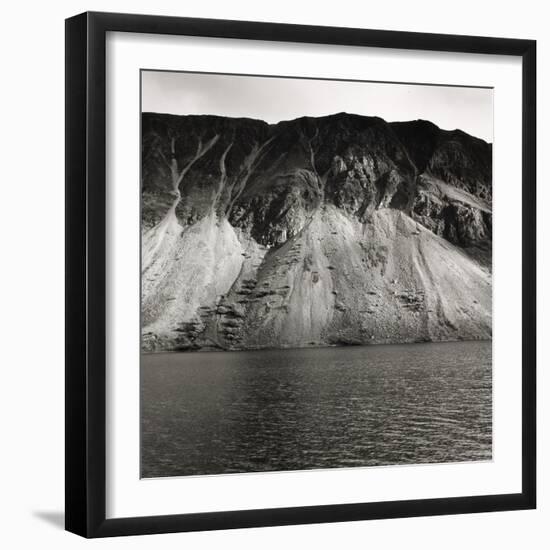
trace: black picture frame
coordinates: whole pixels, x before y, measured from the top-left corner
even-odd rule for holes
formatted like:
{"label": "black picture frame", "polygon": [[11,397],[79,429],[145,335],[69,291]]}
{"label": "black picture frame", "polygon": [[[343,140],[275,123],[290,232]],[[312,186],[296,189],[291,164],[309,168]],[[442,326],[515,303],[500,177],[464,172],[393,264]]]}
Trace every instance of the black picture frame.
{"label": "black picture frame", "polygon": [[[66,529],[81,536],[98,537],[329,522],[530,509],[536,506],[536,145],[536,41],[526,40],[281,24],[108,13],[84,13],[66,20]],[[522,59],[523,118],[522,123],[522,261],[522,492],[507,494],[369,503],[301,507],[106,519],[106,411],[106,208],[105,145],[106,35],[109,31],[241,39],[487,54],[514,56]]]}

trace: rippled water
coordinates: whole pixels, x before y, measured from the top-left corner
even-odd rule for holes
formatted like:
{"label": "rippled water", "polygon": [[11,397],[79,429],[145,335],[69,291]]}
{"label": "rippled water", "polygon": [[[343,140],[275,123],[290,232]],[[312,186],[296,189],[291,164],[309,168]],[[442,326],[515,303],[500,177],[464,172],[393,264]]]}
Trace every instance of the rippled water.
{"label": "rippled water", "polygon": [[151,477],[400,464],[485,460],[491,459],[492,437],[491,342],[460,342],[268,351],[154,354],[142,356],[142,477]]}

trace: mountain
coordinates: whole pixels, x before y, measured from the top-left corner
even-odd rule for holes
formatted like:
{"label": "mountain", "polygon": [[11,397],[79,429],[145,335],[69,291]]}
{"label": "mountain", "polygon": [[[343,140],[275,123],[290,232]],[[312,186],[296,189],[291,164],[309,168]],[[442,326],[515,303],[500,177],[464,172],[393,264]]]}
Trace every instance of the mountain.
{"label": "mountain", "polygon": [[306,117],[271,125],[259,120],[208,116],[183,116],[143,113],[142,122],[142,350],[243,349],[491,338],[492,146],[461,131],[444,131],[427,121],[388,123],[380,118],[341,113],[319,118]]}

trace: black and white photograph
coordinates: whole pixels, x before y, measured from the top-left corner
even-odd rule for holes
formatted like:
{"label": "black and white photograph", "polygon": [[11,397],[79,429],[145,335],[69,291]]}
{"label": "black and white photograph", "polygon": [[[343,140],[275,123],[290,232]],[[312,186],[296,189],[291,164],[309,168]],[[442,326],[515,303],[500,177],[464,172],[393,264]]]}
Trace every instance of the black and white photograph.
{"label": "black and white photograph", "polygon": [[141,71],[141,476],[156,477],[482,461],[492,459],[492,165],[493,89],[484,88],[157,71]]}
{"label": "black and white photograph", "polygon": [[550,163],[537,161],[537,153],[550,150],[550,111],[543,100],[550,94],[550,35],[542,3],[528,0],[508,10],[474,0],[443,8],[437,0],[317,3],[295,1],[103,2],[22,0],[4,7],[2,113],[3,190],[2,351],[2,547],[7,549],[104,550],[284,550],[345,550],[367,545],[375,550],[546,550],[550,516],[550,476],[538,475],[550,461],[549,348],[545,344],[549,317],[550,226]]}

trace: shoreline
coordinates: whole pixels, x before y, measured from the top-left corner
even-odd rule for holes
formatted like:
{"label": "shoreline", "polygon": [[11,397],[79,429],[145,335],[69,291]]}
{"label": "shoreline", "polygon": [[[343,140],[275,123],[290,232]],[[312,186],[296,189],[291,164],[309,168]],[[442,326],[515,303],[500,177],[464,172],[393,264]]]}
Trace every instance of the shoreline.
{"label": "shoreline", "polygon": [[492,342],[493,339],[480,338],[478,339],[457,339],[435,340],[417,340],[393,342],[381,342],[369,343],[369,342],[353,344],[331,344],[317,345],[295,346],[261,347],[254,347],[239,349],[232,349],[208,348],[204,347],[199,349],[177,350],[140,351],[140,357],[145,356],[163,354],[181,354],[234,353],[266,351],[283,351],[298,350],[348,348],[354,348],[380,346],[394,346],[405,345],[428,344],[442,344],[464,342]]}

